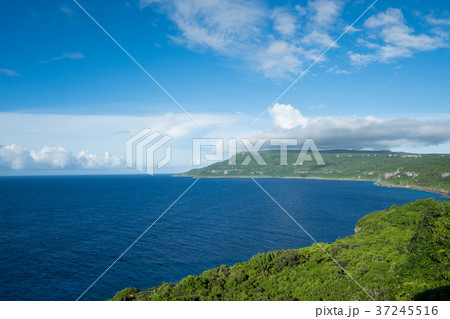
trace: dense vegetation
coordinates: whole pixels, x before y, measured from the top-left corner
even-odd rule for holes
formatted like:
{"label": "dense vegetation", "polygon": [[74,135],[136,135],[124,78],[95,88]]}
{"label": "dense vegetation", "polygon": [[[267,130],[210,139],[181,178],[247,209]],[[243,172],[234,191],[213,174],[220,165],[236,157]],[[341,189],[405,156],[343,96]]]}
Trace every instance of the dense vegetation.
{"label": "dense vegetation", "polygon": [[[450,202],[444,202],[427,199],[367,215],[358,222],[354,234],[331,244],[320,244],[375,300],[446,300],[450,299],[450,247]],[[318,244],[296,250],[275,251],[257,255],[247,262],[239,263],[231,267],[223,265],[218,268],[205,271],[200,276],[189,276],[177,283],[165,283],[147,290],[128,288],[117,293],[113,300],[366,300],[370,299],[366,293],[356,285],[354,281],[323,252]]]}
{"label": "dense vegetation", "polygon": [[364,180],[372,180],[382,184],[404,187],[420,188],[450,195],[450,155],[432,154],[418,154],[396,153],[385,151],[379,152],[357,151],[334,151],[320,152],[326,164],[322,166],[317,165],[311,153],[312,161],[306,161],[301,165],[292,165],[296,162],[299,152],[289,151],[287,165],[280,165],[280,156],[278,151],[261,151],[260,155],[268,165],[258,165],[254,159],[247,165],[240,165],[250,153],[241,153],[237,155],[236,161],[237,165],[229,165],[228,160],[202,168],[192,170],[182,175],[201,177],[289,177]]}

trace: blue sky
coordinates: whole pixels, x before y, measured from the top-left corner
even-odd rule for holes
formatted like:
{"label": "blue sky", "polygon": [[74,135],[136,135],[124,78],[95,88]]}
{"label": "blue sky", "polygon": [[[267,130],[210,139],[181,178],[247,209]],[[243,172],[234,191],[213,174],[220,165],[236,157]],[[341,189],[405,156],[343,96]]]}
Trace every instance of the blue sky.
{"label": "blue sky", "polygon": [[[355,19],[371,5],[373,1],[316,0],[280,1],[252,1],[230,0],[216,1],[102,0],[78,1],[138,62],[200,122],[198,128],[159,87],[71,0],[1,2],[0,7],[1,44],[0,58],[0,166],[5,170],[19,170],[33,167],[56,168],[119,168],[124,156],[124,141],[135,132],[145,127],[157,129],[176,138],[181,160],[171,166],[173,170],[189,168],[189,141],[192,137],[281,136],[314,137],[319,148],[345,148],[388,149],[404,151],[450,153],[450,121],[448,84],[450,80],[450,3],[446,1],[394,1],[380,0],[289,91],[254,126],[249,126]],[[93,165],[80,165],[81,152],[92,161]]]}

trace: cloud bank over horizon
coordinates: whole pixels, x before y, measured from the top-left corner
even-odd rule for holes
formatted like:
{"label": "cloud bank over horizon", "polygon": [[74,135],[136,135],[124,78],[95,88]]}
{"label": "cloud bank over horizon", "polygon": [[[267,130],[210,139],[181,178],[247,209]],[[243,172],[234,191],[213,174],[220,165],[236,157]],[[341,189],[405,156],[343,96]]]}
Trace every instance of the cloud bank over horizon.
{"label": "cloud bank over horizon", "polygon": [[46,146],[37,151],[32,150],[30,151],[20,145],[12,144],[0,147],[0,170],[21,170],[25,169],[30,170],[37,169],[41,170],[50,169],[116,169],[124,167],[124,160],[116,155],[111,155],[107,152],[102,156],[91,153],[87,150],[74,154],[61,146],[54,147]]}
{"label": "cloud bank over horizon", "polygon": [[443,144],[450,141],[450,118],[438,120],[423,120],[405,117],[399,118],[385,119],[373,116],[357,117],[359,116],[341,117],[326,116],[322,117],[304,117],[299,110],[290,105],[276,103],[269,111],[276,128],[264,131],[256,132],[253,136],[283,137],[288,138],[294,137],[313,138],[318,146],[323,149],[339,148],[350,149],[390,149],[402,147],[423,147]]}
{"label": "cloud bank over horizon", "polygon": [[[450,153],[450,114],[430,119],[422,119],[407,117],[383,118],[372,116],[335,116],[309,117],[302,115],[299,109],[291,105],[276,103],[269,111],[272,129],[249,128],[251,117],[241,114],[194,114],[202,125],[198,128],[182,113],[148,117],[125,116],[60,115],[2,113],[0,119],[0,136],[15,136],[15,138],[4,138],[0,147],[0,170],[49,169],[118,169],[125,168],[125,141],[146,126],[172,137],[173,160],[172,167],[180,169],[190,167],[192,156],[192,138],[248,138],[256,142],[259,138],[296,138],[300,143],[307,138],[312,138],[320,149],[406,150],[419,152],[428,148],[434,153],[437,148],[442,153]],[[261,128],[270,127],[270,122],[263,122]],[[13,123],[22,123],[18,129]],[[21,141],[28,141],[25,146]]]}

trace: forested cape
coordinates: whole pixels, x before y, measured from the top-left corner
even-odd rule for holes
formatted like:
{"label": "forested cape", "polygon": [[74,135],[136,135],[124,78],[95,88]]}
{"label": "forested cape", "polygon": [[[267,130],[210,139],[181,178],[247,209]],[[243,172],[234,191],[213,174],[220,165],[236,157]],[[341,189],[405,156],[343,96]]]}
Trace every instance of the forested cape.
{"label": "forested cape", "polygon": [[225,265],[205,271],[198,276],[189,276],[176,283],[167,283],[148,289],[127,288],[117,293],[112,300],[306,300],[395,300],[450,300],[450,202],[427,199],[369,214],[358,221],[354,234],[330,244],[322,243],[299,249],[274,251],[256,255],[248,261],[229,266]]}

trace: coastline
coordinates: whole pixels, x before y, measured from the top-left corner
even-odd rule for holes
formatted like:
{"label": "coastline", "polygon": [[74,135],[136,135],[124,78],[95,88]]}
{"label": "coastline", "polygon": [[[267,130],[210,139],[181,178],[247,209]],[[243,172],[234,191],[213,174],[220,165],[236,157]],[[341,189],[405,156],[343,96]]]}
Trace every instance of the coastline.
{"label": "coastline", "polygon": [[435,189],[427,187],[415,186],[406,186],[391,184],[383,183],[385,182],[376,181],[375,184],[376,185],[380,187],[397,188],[403,188],[417,190],[424,191],[432,193],[440,194],[441,195],[445,198],[450,198],[450,192],[449,192],[442,190]]}
{"label": "coastline", "polygon": [[375,185],[380,187],[397,188],[402,188],[423,191],[442,195],[445,198],[450,198],[450,193],[444,190],[436,189],[428,187],[417,186],[401,185],[390,184],[376,180],[362,179],[340,178],[334,178],[312,177],[308,177],[286,176],[282,177],[278,176],[203,176],[187,175],[177,174],[172,177],[181,177],[204,178],[273,178],[296,179],[323,180],[338,181],[367,181],[374,182]]}

